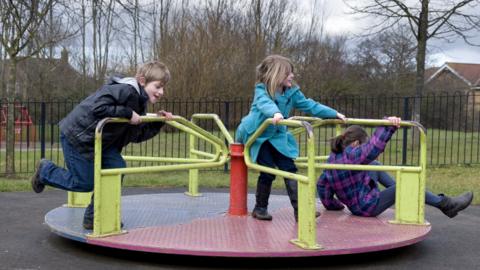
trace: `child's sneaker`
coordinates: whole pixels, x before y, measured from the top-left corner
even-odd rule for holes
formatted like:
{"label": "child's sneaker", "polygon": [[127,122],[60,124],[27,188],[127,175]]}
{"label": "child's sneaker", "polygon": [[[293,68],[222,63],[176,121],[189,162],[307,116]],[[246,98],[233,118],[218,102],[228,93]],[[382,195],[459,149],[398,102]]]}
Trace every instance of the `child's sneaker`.
{"label": "child's sneaker", "polygon": [[41,182],[40,173],[42,167],[46,161],[46,159],[42,159],[38,161],[36,167],[35,172],[31,179],[31,184],[32,188],[35,193],[40,193],[44,190],[45,186],[45,184]]}
{"label": "child's sneaker", "polygon": [[[93,217],[91,218],[84,218],[83,221],[83,228],[87,230],[93,230]],[[122,221],[121,224],[121,229],[123,229],[124,225]]]}
{"label": "child's sneaker", "polygon": [[93,217],[91,218],[84,218],[83,221],[83,228],[87,230],[93,230]]}
{"label": "child's sneaker", "polygon": [[[94,226],[94,205],[91,203],[86,207],[85,212],[83,219],[83,228],[87,230],[93,230]],[[122,221],[121,223],[121,227],[122,229],[124,225]],[[92,198],[93,200],[93,195]]]}

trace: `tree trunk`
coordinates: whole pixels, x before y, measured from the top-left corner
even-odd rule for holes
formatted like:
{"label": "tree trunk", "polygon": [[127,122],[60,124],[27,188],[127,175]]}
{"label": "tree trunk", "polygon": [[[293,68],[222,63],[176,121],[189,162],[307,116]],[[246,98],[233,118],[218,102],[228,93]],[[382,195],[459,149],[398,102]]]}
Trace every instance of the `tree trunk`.
{"label": "tree trunk", "polygon": [[424,83],[425,61],[427,41],[428,27],[428,20],[429,0],[422,0],[422,10],[419,17],[419,24],[417,36],[417,42],[416,67],[416,89],[415,93],[416,97],[415,99],[414,108],[412,116],[414,121],[420,122],[421,118],[420,114],[421,106],[421,96],[423,95]]}
{"label": "tree trunk", "polygon": [[6,64],[6,54],[4,50],[3,51],[3,46],[0,46],[0,71],[1,69],[0,78],[0,94],[2,97],[6,97],[6,86],[5,81],[6,67],[5,62]]}
{"label": "tree trunk", "polygon": [[254,4],[254,20],[255,34],[254,55],[253,64],[256,65],[260,62],[260,58],[263,57],[261,50],[263,36],[262,35],[262,21],[261,23],[262,13],[261,2],[260,0],[256,0]]}
{"label": "tree trunk", "polygon": [[152,22],[152,42],[151,46],[152,46],[151,52],[153,60],[154,59],[158,59],[157,46],[157,5],[154,1],[153,5],[152,16],[153,21]]}
{"label": "tree trunk", "polygon": [[15,57],[10,57],[9,66],[9,76],[7,84],[7,120],[5,133],[6,141],[6,177],[11,177],[15,176],[15,129],[14,122],[15,118],[14,114],[15,102],[16,91],[15,87],[16,83],[16,68],[17,62]]}
{"label": "tree trunk", "polygon": [[97,1],[95,0],[93,1],[92,2],[92,23],[93,35],[92,39],[93,57],[93,79],[97,85],[98,82],[98,61],[97,50],[98,52],[97,43],[97,19],[98,21],[97,12]]}
{"label": "tree trunk", "polygon": [[137,36],[138,30],[139,32],[138,11],[138,2],[139,1],[135,0],[133,16],[134,31],[133,40],[134,38],[133,47],[134,45],[133,52],[133,66],[135,70],[137,69],[138,59],[137,60],[138,51],[138,47],[139,37]]}
{"label": "tree trunk", "polygon": [[82,60],[81,64],[82,72],[82,87],[81,85],[82,93],[82,98],[85,97],[86,89],[86,79],[87,75],[86,68],[86,26],[87,22],[86,17],[86,7],[85,2],[86,1],[82,0],[82,6],[81,10],[82,16],[82,25],[81,29],[82,45]]}

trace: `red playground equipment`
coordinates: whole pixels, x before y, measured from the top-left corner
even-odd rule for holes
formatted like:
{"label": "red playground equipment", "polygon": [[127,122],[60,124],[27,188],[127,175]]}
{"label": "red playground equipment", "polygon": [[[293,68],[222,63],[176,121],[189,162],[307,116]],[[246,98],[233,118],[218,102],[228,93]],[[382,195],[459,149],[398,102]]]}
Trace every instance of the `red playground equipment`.
{"label": "red playground equipment", "polygon": [[[25,142],[29,143],[34,142],[36,136],[35,127],[32,120],[28,110],[26,106],[16,104],[14,108],[14,122],[15,142]],[[6,141],[7,128],[8,110],[8,105],[3,105],[1,109],[0,116],[0,142]]]}

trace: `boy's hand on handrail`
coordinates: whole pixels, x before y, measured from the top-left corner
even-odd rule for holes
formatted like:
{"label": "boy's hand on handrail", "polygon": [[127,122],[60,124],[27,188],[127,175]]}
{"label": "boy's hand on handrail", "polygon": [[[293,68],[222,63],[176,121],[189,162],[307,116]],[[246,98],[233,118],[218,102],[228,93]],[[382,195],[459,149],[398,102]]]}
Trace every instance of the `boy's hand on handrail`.
{"label": "boy's hand on handrail", "polygon": [[272,121],[275,126],[279,121],[284,119],[283,115],[280,113],[275,113],[273,117],[273,120]]}
{"label": "boy's hand on handrail", "polygon": [[164,116],[168,122],[168,120],[171,120],[173,119],[173,114],[170,112],[168,112],[163,110],[159,110],[157,113],[158,116]]}
{"label": "boy's hand on handrail", "polygon": [[389,116],[391,117],[387,117],[387,120],[392,123],[392,124],[398,128],[400,127],[401,118],[399,117],[393,116]]}
{"label": "boy's hand on handrail", "polygon": [[140,115],[138,114],[134,111],[132,111],[132,115],[129,121],[130,124],[135,125],[139,125],[142,121]]}

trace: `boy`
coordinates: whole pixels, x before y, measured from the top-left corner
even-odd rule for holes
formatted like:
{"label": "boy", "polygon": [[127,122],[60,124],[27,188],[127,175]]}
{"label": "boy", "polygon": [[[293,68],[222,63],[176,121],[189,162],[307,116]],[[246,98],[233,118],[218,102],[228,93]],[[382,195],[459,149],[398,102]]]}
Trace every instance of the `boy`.
{"label": "boy", "polygon": [[[70,112],[59,124],[61,141],[65,162],[68,170],[57,166],[51,161],[42,158],[37,165],[36,171],[31,180],[33,190],[37,193],[41,193],[46,185],[69,191],[82,192],[91,192],[94,187],[94,147],[95,129],[99,121],[107,117],[117,117],[130,119],[129,123],[113,123],[105,126],[103,130],[102,147],[102,168],[123,168],[127,166],[121,155],[122,148],[131,142],[141,142],[149,139],[156,135],[164,124],[163,122],[141,123],[140,115],[146,115],[147,100],[154,105],[163,96],[164,88],[170,79],[170,73],[165,64],[157,61],[150,61],[139,68],[135,77],[120,78],[114,77],[105,85],[85,99]],[[92,201],[85,211],[83,225],[85,229],[93,230],[93,197]],[[159,110],[158,114],[167,118],[167,120],[172,118],[172,113]]]}

